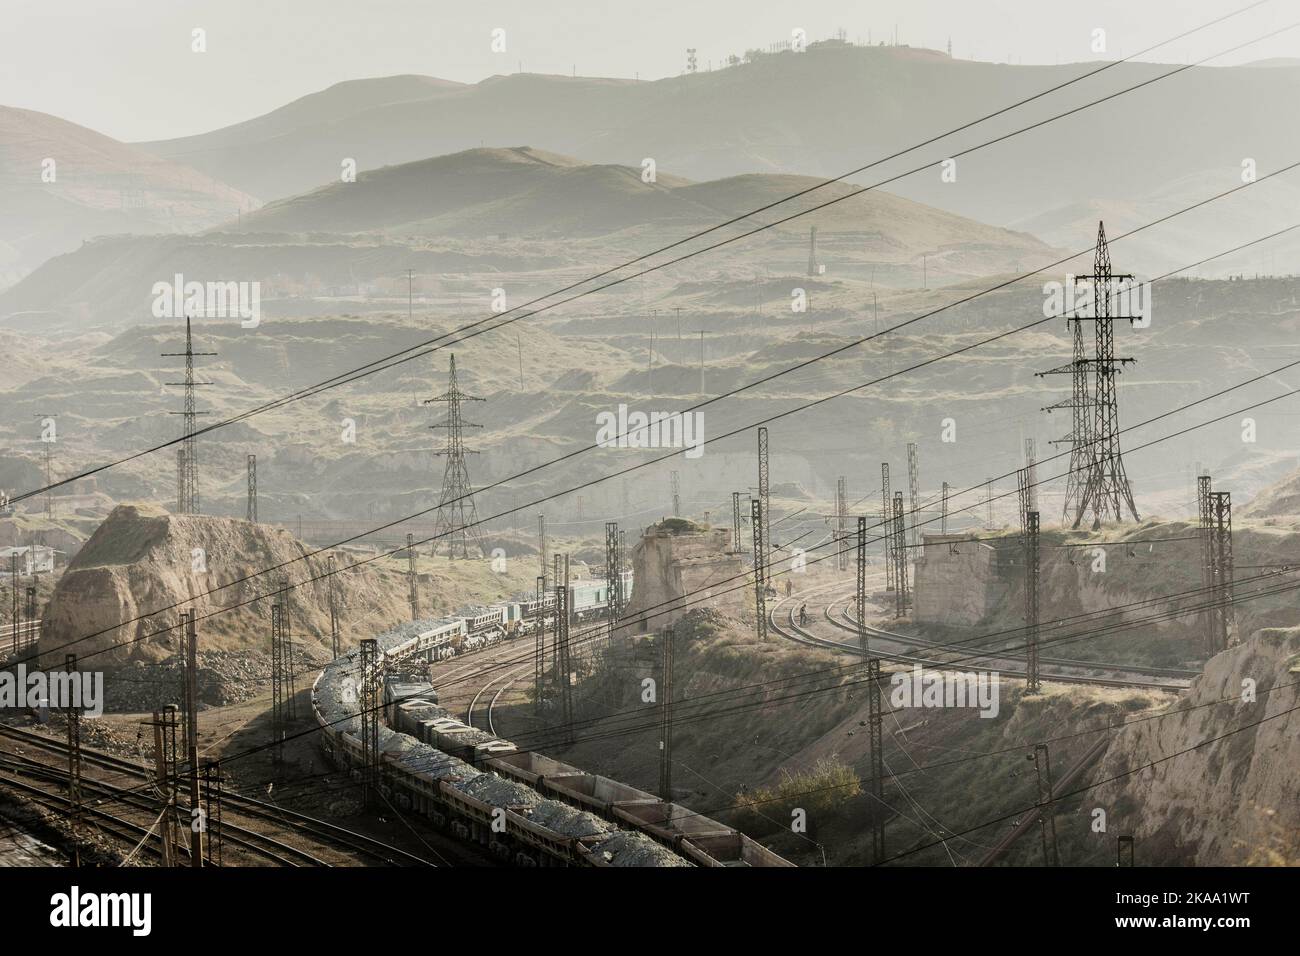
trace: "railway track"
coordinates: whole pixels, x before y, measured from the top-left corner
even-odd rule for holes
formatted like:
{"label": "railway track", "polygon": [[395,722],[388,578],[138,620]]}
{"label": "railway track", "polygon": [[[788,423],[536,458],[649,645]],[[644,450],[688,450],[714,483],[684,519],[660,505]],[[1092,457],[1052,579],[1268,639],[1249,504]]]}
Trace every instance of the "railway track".
{"label": "railway track", "polygon": [[[243,847],[247,854],[280,865],[303,866],[328,866],[365,861],[372,864],[403,866],[430,866],[432,862],[367,836],[308,815],[225,790],[222,794],[222,830],[224,843]],[[118,792],[106,795],[125,799],[126,794],[141,794],[140,787],[152,781],[152,770],[130,760],[82,747],[83,786],[102,786]],[[0,725],[0,738],[16,741],[63,760],[67,759],[67,744],[61,741],[32,731]],[[125,787],[86,776],[85,771],[89,766],[127,778],[134,786]],[[66,770],[19,755],[40,767],[60,776],[66,786]],[[264,823],[281,832],[278,837],[239,823],[239,821]],[[311,849],[305,849],[291,841],[306,842]],[[144,796],[153,810],[157,809],[153,801]]]}
{"label": "railway track", "polygon": [[[1040,658],[1042,679],[1060,683],[1175,691],[1184,689],[1197,672],[1176,669],[1139,667],[1098,662],[1078,661],[1062,658]],[[963,653],[959,661],[913,653],[916,648],[953,653],[953,648],[940,642],[887,631],[867,624],[866,632],[876,640],[872,648],[872,655],[883,659],[941,669],[951,669],[957,666],[968,669],[978,663],[988,665],[1005,676],[1025,677],[1025,657],[1009,652],[992,651],[973,655]],[[856,640],[857,624],[844,607],[839,620],[831,613],[837,605],[851,600],[852,596],[842,596],[827,603],[823,609],[823,616],[829,625],[855,636],[853,641],[836,640],[819,635],[796,623],[794,601],[821,594],[842,586],[831,584],[776,600],[769,612],[769,624],[777,633],[796,642],[856,654],[861,653]],[[1066,667],[1108,672],[1104,675],[1067,673]],[[782,605],[790,604],[787,612],[782,613]]]}
{"label": "railway track", "polygon": [[[21,794],[33,804],[54,810],[64,817],[70,817],[73,809],[71,801],[65,796],[21,779],[18,775],[23,768],[13,765],[10,761],[0,758],[0,787]],[[149,832],[149,828],[92,805],[83,805],[82,818],[100,833],[113,838],[127,846],[132,846],[145,839]],[[141,848],[145,854],[155,858],[161,855],[157,845],[147,844]]]}
{"label": "railway track", "polygon": [[[508,689],[516,683],[522,674],[532,670],[534,663],[530,660],[517,666],[507,668],[478,687],[465,710],[465,723],[476,727],[474,715],[485,695],[494,688],[498,688],[486,705],[484,727],[489,733],[497,734],[494,721],[495,708]],[[581,630],[570,642],[571,650],[590,644],[607,633],[607,625],[602,623]],[[472,670],[473,665],[467,665],[444,675],[439,675],[437,679],[445,684],[450,678],[467,670]],[[511,650],[518,650],[519,642],[510,644]],[[481,667],[492,662],[484,660],[476,663]]]}
{"label": "railway track", "polygon": [[[224,820],[221,825],[221,838],[226,856],[233,849],[240,862],[262,861],[281,866],[324,866],[329,864],[304,850]],[[116,786],[82,775],[83,808],[109,804],[139,811],[145,819],[156,818],[159,808],[157,797],[147,789]],[[30,790],[36,787],[30,780],[40,780],[60,788],[67,787],[67,771],[24,756],[17,759],[0,758],[0,764],[27,778],[25,784]],[[178,803],[177,811],[183,829],[189,807]],[[72,808],[66,797],[58,796],[66,812],[71,812]],[[143,837],[149,828],[135,825]]]}

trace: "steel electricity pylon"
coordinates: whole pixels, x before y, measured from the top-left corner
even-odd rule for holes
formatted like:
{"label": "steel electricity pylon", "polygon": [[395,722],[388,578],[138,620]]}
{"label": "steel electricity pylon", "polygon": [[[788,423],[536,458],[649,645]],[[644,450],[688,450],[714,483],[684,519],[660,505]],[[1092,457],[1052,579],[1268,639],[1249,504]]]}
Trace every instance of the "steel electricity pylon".
{"label": "steel electricity pylon", "polygon": [[432,551],[436,554],[442,541],[447,541],[449,557],[456,557],[458,550],[461,557],[468,558],[471,541],[482,551],[482,543],[477,527],[477,516],[465,456],[478,453],[464,447],[463,429],[483,426],[463,421],[461,403],[486,400],[461,392],[458,383],[454,353],[450,358],[448,389],[442,395],[426,400],[424,404],[447,403],[446,421],[429,427],[435,430],[441,429],[447,432],[445,449],[435,454],[446,458],[442,490],[435,522],[435,538]]}
{"label": "steel electricity pylon", "polygon": [[170,386],[184,385],[184,403],[182,411],[170,413],[183,415],[183,440],[178,450],[177,463],[177,511],[181,514],[199,514],[201,509],[198,488],[198,464],[195,417],[209,412],[195,410],[195,387],[215,384],[208,381],[194,381],[194,358],[216,356],[217,352],[194,352],[191,319],[188,315],[186,319],[185,351],[176,353],[162,353],[162,357],[185,357],[185,374],[183,382],[165,383]]}
{"label": "steel electricity pylon", "polygon": [[1040,376],[1068,374],[1072,377],[1071,397],[1043,408],[1047,412],[1068,408],[1071,412],[1071,431],[1066,435],[1049,443],[1055,445],[1069,445],[1071,449],[1063,511],[1063,521],[1070,521],[1078,508],[1089,471],[1090,461],[1089,451],[1092,428],[1090,374],[1088,356],[1081,317],[1070,315],[1066,319],[1072,331],[1072,357],[1070,363],[1036,374]]}
{"label": "steel electricity pylon", "polygon": [[1133,322],[1137,316],[1112,314],[1112,283],[1134,280],[1132,275],[1113,273],[1103,222],[1099,224],[1093,274],[1087,277],[1093,284],[1095,335],[1095,355],[1092,360],[1094,384],[1093,421],[1087,477],[1073,523],[1076,528],[1090,506],[1094,514],[1093,529],[1097,529],[1108,515],[1120,521],[1125,504],[1135,522],[1140,520],[1122,459],[1119,436],[1116,378],[1123,366],[1135,362],[1133,358],[1115,358],[1113,322],[1117,319]]}

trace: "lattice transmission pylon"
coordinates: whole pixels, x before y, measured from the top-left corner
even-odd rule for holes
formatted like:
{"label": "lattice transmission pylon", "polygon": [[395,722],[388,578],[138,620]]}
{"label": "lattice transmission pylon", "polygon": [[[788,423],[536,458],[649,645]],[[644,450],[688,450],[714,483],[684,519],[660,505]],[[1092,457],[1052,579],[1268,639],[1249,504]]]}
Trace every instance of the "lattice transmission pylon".
{"label": "lattice transmission pylon", "polygon": [[1126,473],[1120,448],[1116,378],[1124,365],[1134,363],[1134,358],[1115,358],[1113,323],[1117,318],[1133,322],[1138,316],[1112,314],[1112,285],[1117,282],[1132,281],[1133,275],[1113,273],[1103,224],[1099,223],[1093,275],[1085,276],[1093,282],[1095,337],[1095,355],[1092,361],[1094,385],[1093,421],[1087,477],[1072,526],[1077,527],[1090,506],[1094,514],[1093,529],[1097,529],[1107,516],[1121,521],[1125,504],[1134,521],[1140,521]]}
{"label": "lattice transmission pylon", "polygon": [[183,411],[170,413],[183,415],[183,439],[177,451],[177,513],[182,514],[200,514],[200,501],[198,487],[198,462],[196,432],[196,417],[209,412],[196,410],[195,387],[215,384],[209,381],[194,381],[194,358],[216,356],[217,352],[194,352],[191,319],[186,315],[185,352],[162,353],[162,357],[185,357],[185,373],[183,382],[165,383],[170,386],[184,386]]}
{"label": "lattice transmission pylon", "polygon": [[483,427],[463,420],[462,403],[486,400],[464,393],[458,386],[455,356],[451,354],[447,392],[427,400],[424,404],[447,403],[447,415],[443,422],[430,426],[433,430],[446,430],[445,448],[436,454],[446,458],[442,489],[435,521],[435,537],[432,553],[437,553],[441,543],[446,542],[448,556],[469,558],[471,542],[483,553],[482,540],[477,528],[477,514],[465,456],[478,453],[466,448],[463,439],[463,429]]}

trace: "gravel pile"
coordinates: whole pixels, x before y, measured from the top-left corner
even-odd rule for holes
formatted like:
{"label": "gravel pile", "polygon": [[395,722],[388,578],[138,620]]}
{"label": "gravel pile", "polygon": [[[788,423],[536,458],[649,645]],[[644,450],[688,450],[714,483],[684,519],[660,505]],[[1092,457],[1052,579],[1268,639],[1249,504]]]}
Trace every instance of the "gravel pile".
{"label": "gravel pile", "polygon": [[483,802],[496,807],[534,806],[541,800],[540,794],[530,788],[492,773],[482,773],[475,777],[455,785],[457,789]]}
{"label": "gravel pile", "polygon": [[683,859],[645,835],[628,831],[617,831],[594,846],[594,851],[612,865],[622,867],[684,867],[690,865]]}
{"label": "gravel pile", "polygon": [[435,748],[422,743],[416,742],[412,747],[405,751],[399,759],[401,765],[414,773],[423,773],[428,774],[436,779],[457,778],[465,780],[482,775],[480,771],[470,765]]}
{"label": "gravel pile", "polygon": [[553,800],[543,800],[535,806],[529,816],[531,822],[568,836],[579,838],[607,833],[616,828],[611,824],[588,812],[579,810],[563,803]]}
{"label": "gravel pile", "polygon": [[[179,701],[184,677],[184,664],[179,658],[174,657],[155,663],[132,661],[105,673],[105,709],[111,712],[124,713],[150,712]],[[241,703],[255,697],[270,681],[270,659],[268,655],[252,651],[201,652],[196,656],[197,668],[196,678],[200,707],[210,707]],[[304,673],[299,681],[300,687],[316,665],[304,659],[296,662],[297,670]]]}

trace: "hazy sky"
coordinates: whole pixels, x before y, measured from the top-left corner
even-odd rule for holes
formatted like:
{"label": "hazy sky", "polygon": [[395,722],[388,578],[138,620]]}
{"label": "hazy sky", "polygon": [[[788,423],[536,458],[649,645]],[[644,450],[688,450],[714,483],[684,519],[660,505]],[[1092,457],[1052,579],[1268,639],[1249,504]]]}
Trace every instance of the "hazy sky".
{"label": "hazy sky", "polygon": [[[813,41],[843,28],[851,41],[888,40],[897,24],[900,42],[943,49],[951,36],[954,56],[1003,62],[1050,63],[1102,58],[1089,49],[1095,27],[1107,30],[1108,57],[1124,56],[1252,2],[1247,0],[816,0],[563,0],[460,0],[127,0],[4,0],[0,7],[0,104],[49,112],[129,142],[202,132],[246,119],[345,79],[415,72],[467,82],[520,69],[539,72],[657,78],[681,72],[687,47],[696,47],[701,70],[732,53],[786,39],[797,26]],[[1300,19],[1297,0],[1269,0],[1256,10],[1150,55],[1149,59],[1178,63],[1204,56]],[[1300,57],[1300,28],[1214,62],[1228,64],[1277,57]],[[206,30],[207,52],[191,53],[191,30]],[[507,52],[491,52],[491,30],[505,29]]]}

